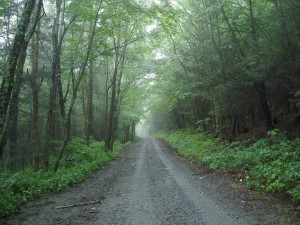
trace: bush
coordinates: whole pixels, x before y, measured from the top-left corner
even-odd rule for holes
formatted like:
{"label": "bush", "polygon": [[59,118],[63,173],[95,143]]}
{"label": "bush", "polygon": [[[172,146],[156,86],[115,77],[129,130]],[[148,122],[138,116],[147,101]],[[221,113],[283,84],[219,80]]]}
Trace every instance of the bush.
{"label": "bush", "polygon": [[[75,184],[84,180],[94,171],[104,164],[113,159],[114,159],[123,147],[123,145],[116,141],[114,150],[107,151],[103,142],[90,142],[88,146],[83,139],[75,138],[69,144],[61,162],[61,166],[57,172],[57,173],[51,172],[42,172],[44,171],[35,172],[30,168],[15,173],[7,171],[0,173],[0,216],[4,216],[17,210],[20,205],[30,199],[40,194],[58,191]],[[52,158],[51,162],[55,162],[55,158]]]}

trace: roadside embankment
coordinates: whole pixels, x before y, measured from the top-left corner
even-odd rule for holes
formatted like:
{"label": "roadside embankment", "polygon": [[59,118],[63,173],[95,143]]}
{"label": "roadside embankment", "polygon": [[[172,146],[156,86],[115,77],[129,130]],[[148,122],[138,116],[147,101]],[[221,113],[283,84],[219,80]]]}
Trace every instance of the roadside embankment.
{"label": "roadside embankment", "polygon": [[284,193],[289,195],[296,204],[300,204],[300,138],[291,138],[277,130],[270,131],[266,139],[257,140],[249,146],[249,144],[245,145],[245,142],[241,142],[225,143],[207,134],[195,130],[187,129],[185,130],[179,130],[168,133],[166,132],[158,132],[155,136],[163,140],[178,151],[182,156],[194,160],[199,164],[214,170],[219,170],[230,171],[236,174],[237,179],[247,185],[250,189],[263,192]]}
{"label": "roadside embankment", "polygon": [[[50,170],[46,172],[42,170],[35,173],[31,167],[18,172],[4,171],[0,172],[0,217],[7,215],[17,210],[20,205],[28,200],[45,193],[60,191],[86,179],[96,170],[103,165],[115,158],[124,146],[118,142],[115,143],[114,150],[106,150],[104,142],[91,141],[88,145],[85,140],[78,138],[74,138],[69,144],[62,160],[60,169],[55,173]],[[50,161],[50,168],[52,168],[55,162],[55,158],[56,154],[54,154]]]}

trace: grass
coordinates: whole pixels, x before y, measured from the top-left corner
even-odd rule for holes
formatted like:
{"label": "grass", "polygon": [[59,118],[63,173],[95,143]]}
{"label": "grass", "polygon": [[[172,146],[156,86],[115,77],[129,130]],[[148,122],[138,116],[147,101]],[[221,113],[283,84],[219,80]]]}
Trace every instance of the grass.
{"label": "grass", "polygon": [[265,192],[276,192],[287,193],[296,203],[300,203],[300,138],[290,138],[284,133],[274,130],[269,132],[266,139],[257,140],[255,143],[247,147],[242,143],[235,142],[226,144],[215,138],[206,134],[193,130],[180,130],[169,133],[161,132],[155,135],[162,139],[172,146],[176,148],[181,155],[187,158],[192,158],[200,164],[214,170],[224,170],[233,169],[238,170],[243,178],[244,183],[253,189]]}
{"label": "grass", "polygon": [[[16,211],[21,204],[41,194],[59,191],[71,186],[88,178],[93,172],[103,165],[112,160],[116,157],[123,147],[119,142],[115,142],[114,151],[106,151],[105,146],[103,142],[92,142],[87,146],[85,141],[79,138],[74,138],[68,146],[62,161],[59,170],[55,173],[51,171],[47,172],[42,171],[34,172],[31,167],[22,171],[16,172],[5,171],[0,173],[0,217],[5,216]],[[55,158],[53,157],[50,161],[54,164]]]}

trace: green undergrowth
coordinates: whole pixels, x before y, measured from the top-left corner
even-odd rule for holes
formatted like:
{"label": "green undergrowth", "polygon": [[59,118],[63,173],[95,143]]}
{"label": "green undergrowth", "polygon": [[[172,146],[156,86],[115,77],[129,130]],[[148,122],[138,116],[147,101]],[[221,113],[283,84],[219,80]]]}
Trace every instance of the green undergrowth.
{"label": "green undergrowth", "polygon": [[[104,143],[92,141],[87,145],[85,141],[79,138],[75,138],[68,145],[59,169],[55,174],[53,171],[45,172],[43,171],[35,172],[30,167],[22,171],[13,173],[9,171],[0,172],[0,217],[7,215],[17,210],[20,205],[28,200],[41,194],[59,191],[71,186],[88,178],[93,172],[106,163],[114,159],[124,146],[120,142],[115,142],[114,150],[106,150]],[[54,165],[55,159],[54,157],[50,159],[51,165]]]}
{"label": "green undergrowth", "polygon": [[209,135],[192,130],[178,130],[170,133],[160,132],[154,136],[162,139],[171,146],[177,149],[182,156],[193,159],[198,163],[211,169],[218,170],[226,170],[233,169],[239,171],[239,175],[246,185],[248,185],[251,189],[266,192],[277,192],[286,193],[291,196],[296,203],[300,203],[300,138],[296,138],[290,139],[287,135],[276,130],[270,131],[266,139],[257,140],[255,143],[247,147],[244,142],[224,143]]}

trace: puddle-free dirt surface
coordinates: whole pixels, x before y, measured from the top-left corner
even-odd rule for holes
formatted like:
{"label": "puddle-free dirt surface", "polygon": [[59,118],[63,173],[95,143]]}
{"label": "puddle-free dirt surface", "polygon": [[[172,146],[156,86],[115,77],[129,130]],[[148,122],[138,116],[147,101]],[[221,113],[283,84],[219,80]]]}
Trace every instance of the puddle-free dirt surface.
{"label": "puddle-free dirt surface", "polygon": [[300,224],[298,212],[287,206],[283,206],[274,198],[263,196],[256,196],[229,177],[219,173],[207,172],[189,163],[179,157],[162,142],[153,138],[143,138],[121,153],[118,158],[94,174],[90,179],[67,190],[33,200],[21,207],[19,212],[8,217],[0,219],[0,224],[13,225],[68,225],[85,225],[168,225],[191,225],[195,224],[204,225],[242,225],[247,224],[251,225],[260,224]]}

